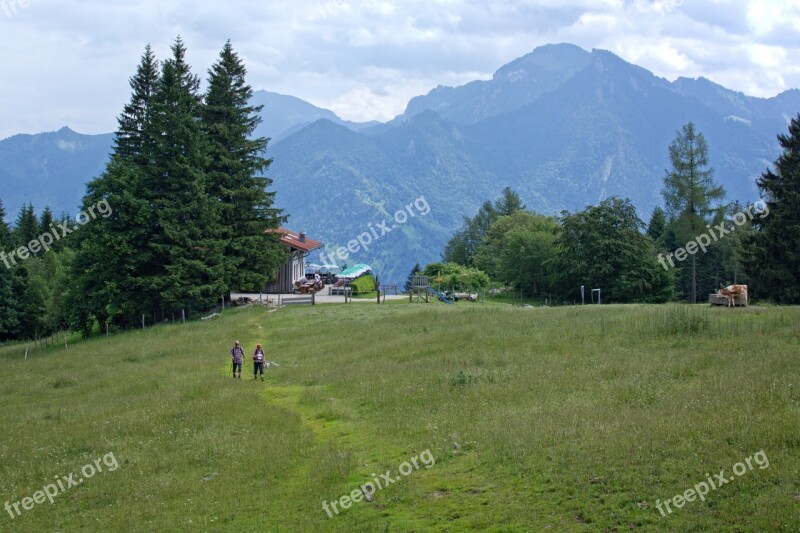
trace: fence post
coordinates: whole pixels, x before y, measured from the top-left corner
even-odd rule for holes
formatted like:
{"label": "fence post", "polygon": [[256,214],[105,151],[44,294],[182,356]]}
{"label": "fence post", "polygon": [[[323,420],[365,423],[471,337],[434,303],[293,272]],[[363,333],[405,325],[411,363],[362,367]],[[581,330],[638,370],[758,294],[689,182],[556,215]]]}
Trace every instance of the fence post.
{"label": "fence post", "polygon": [[142,328],[144,331],[145,327],[145,316],[146,315],[142,314]]}
{"label": "fence post", "polygon": [[185,321],[185,311],[186,310],[182,309],[182,321],[185,326],[186,319]]}
{"label": "fence post", "polygon": [[316,292],[314,291],[311,296],[312,296],[312,305],[315,305],[315,296]]}

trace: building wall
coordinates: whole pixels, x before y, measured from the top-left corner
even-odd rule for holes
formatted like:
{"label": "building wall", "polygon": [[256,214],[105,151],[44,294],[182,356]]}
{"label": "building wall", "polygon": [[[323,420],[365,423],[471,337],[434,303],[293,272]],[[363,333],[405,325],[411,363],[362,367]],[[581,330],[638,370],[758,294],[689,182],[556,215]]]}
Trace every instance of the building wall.
{"label": "building wall", "polygon": [[294,288],[293,282],[305,277],[305,259],[306,253],[295,249],[290,249],[291,254],[291,259],[279,267],[277,272],[275,281],[267,284],[264,292],[271,293],[291,294]]}

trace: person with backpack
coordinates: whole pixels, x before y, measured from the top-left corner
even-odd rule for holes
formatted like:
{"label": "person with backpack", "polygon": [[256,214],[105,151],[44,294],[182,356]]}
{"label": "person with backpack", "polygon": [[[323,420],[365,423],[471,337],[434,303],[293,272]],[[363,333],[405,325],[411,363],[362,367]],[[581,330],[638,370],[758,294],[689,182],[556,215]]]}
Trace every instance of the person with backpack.
{"label": "person with backpack", "polygon": [[238,378],[241,379],[241,375],[244,352],[243,348],[241,346],[239,341],[237,340],[234,345],[230,350],[230,354],[232,361],[232,369],[233,377],[236,378],[237,377],[236,372],[238,367]]}
{"label": "person with backpack", "polygon": [[256,379],[259,372],[261,373],[261,380],[264,381],[264,372],[265,358],[263,350],[261,344],[257,344],[255,351],[253,355],[254,369],[254,380]]}

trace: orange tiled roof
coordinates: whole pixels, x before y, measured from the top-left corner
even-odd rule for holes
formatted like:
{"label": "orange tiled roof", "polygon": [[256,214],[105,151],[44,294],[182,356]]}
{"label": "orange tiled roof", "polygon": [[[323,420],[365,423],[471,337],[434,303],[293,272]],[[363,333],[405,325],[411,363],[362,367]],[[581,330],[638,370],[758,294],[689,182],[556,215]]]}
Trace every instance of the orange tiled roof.
{"label": "orange tiled roof", "polygon": [[297,249],[308,252],[323,247],[324,243],[310,238],[306,236],[301,241],[301,234],[281,227],[276,230],[267,230],[267,231],[279,233],[281,234],[280,241],[281,242]]}

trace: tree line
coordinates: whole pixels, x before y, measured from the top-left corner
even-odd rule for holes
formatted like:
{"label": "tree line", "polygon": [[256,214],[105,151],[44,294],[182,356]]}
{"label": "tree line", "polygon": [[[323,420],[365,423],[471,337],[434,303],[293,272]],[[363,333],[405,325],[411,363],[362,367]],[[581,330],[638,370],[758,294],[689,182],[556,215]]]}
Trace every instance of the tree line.
{"label": "tree line", "polygon": [[67,322],[64,304],[64,296],[69,285],[69,265],[72,255],[69,245],[70,238],[55,240],[51,247],[52,253],[24,260],[10,255],[10,251],[25,247],[44,233],[53,231],[54,226],[71,222],[65,214],[57,220],[47,207],[38,217],[31,203],[23,206],[16,218],[12,229],[7,223],[5,210],[0,200],[0,341],[22,338],[36,338],[45,336],[66,326]]}
{"label": "tree line", "polygon": [[703,296],[731,283],[748,284],[754,297],[784,304],[800,304],[800,154],[800,115],[791,121],[788,133],[777,136],[783,155],[756,181],[762,197],[754,212],[753,205],[724,202],[725,190],[714,181],[714,170],[709,165],[707,142],[691,122],[682,127],[668,148],[671,169],[665,171],[662,193],[664,205],[655,208],[647,224],[640,218],[630,200],[612,197],[576,213],[562,212],[560,217],[545,216],[526,209],[517,193],[507,187],[495,202],[486,201],[472,218],[466,216],[462,226],[445,245],[442,262],[414,268],[408,280],[418,271],[465,290],[486,288],[490,279],[513,288],[530,298],[571,303],[581,300],[580,288],[601,288],[604,302],[630,302],[703,301]]}
{"label": "tree line", "polygon": [[[89,183],[82,204],[83,212],[102,202],[111,207],[109,215],[91,221],[46,254],[38,254],[10,268],[0,265],[0,336],[2,340],[42,336],[64,326],[88,334],[107,325],[126,328],[140,324],[143,314],[150,324],[183,311],[190,315],[209,308],[232,290],[259,290],[271,279],[286,253],[275,230],[287,218],[273,205],[275,193],[268,190],[272,182],[265,174],[272,160],[265,157],[269,139],[251,137],[260,120],[260,107],[251,106],[252,88],[246,83],[246,67],[227,41],[208,73],[206,91],[200,92],[200,81],[186,61],[186,47],[179,36],[171,47],[171,57],[160,63],[148,44],[130,81],[131,97],[120,114],[112,152],[105,171]],[[26,245],[44,231],[53,215],[46,208],[38,222],[30,204],[20,214],[12,231],[0,216],[0,249]]]}

